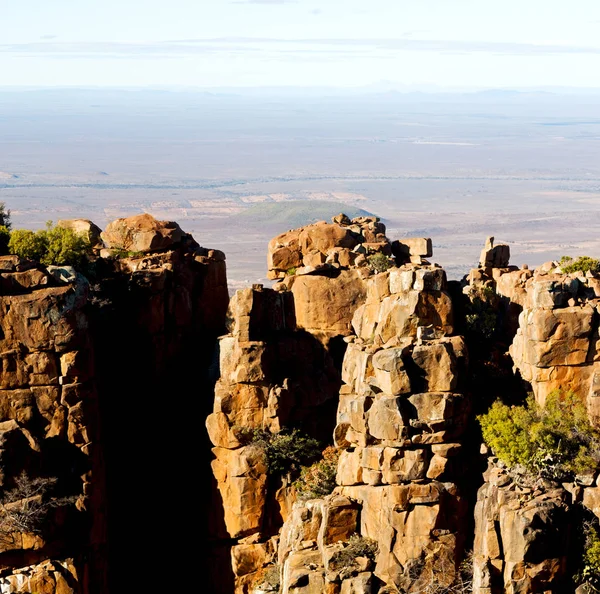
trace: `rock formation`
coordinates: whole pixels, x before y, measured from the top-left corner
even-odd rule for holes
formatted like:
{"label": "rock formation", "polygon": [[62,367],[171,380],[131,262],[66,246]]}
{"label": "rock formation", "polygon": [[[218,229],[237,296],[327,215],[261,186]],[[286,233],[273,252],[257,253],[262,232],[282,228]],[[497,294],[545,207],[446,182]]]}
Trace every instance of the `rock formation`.
{"label": "rock formation", "polygon": [[[378,590],[386,586],[416,592],[431,580],[451,584],[455,576],[455,560],[461,556],[464,538],[461,528],[466,511],[456,480],[461,477],[460,439],[466,425],[469,403],[461,389],[467,356],[463,338],[453,335],[452,308],[443,269],[409,264],[371,277],[367,280],[368,301],[355,312],[353,321],[354,335],[347,338],[348,346],[344,360],[335,434],[336,445],[342,449],[338,470],[336,495],[316,508],[316,503],[296,504],[290,526],[284,526],[278,559],[282,566],[283,592],[317,592],[319,583],[323,591],[339,592],[352,591],[356,580]],[[379,552],[373,565],[347,575],[331,567],[330,559],[353,532],[376,541]],[[312,569],[304,579],[305,587],[298,586],[298,567],[309,558]],[[283,539],[288,530],[293,534],[310,531],[290,542]],[[310,523],[310,528],[298,527],[299,517]],[[311,530],[319,531],[319,538],[310,538]]]}
{"label": "rock formation", "polygon": [[[167,422],[162,403],[169,387],[175,396],[183,381],[188,391],[193,382],[201,390],[212,391],[204,376],[217,335],[223,333],[228,297],[223,253],[198,247],[191,241],[167,244],[159,223],[150,224],[157,228],[153,239],[145,228],[144,245],[131,244],[152,252],[131,258],[96,259],[87,279],[70,267],[44,266],[12,256],[0,256],[0,357],[3,363],[0,378],[0,488],[3,506],[0,510],[0,591],[10,593],[60,594],[147,590],[154,578],[125,570],[156,552],[156,541],[166,540],[173,521],[182,521],[187,512],[180,509],[172,485],[183,480],[182,447],[191,448],[195,419],[207,413],[197,404],[172,430]],[[60,221],[63,227],[96,236],[93,223],[78,221]],[[133,497],[156,502],[155,518],[150,522],[146,514],[149,505],[138,506]],[[159,473],[157,463],[167,455],[172,463]],[[175,562],[174,554],[164,551],[163,560]]]}
{"label": "rock formation", "polygon": [[[149,559],[159,558],[164,569],[198,567],[204,589],[214,594],[420,594],[557,594],[582,592],[590,575],[580,573],[586,532],[600,516],[599,468],[562,475],[536,475],[502,461],[482,441],[476,418],[498,397],[518,405],[530,391],[541,406],[555,390],[573,390],[584,403],[590,420],[600,427],[599,274],[592,272],[565,273],[556,261],[532,270],[509,265],[509,248],[488,237],[478,265],[462,282],[448,282],[443,268],[428,262],[434,253],[430,238],[387,238],[378,218],[340,216],[282,234],[270,241],[267,258],[272,289],[257,284],[228,297],[224,253],[201,247],[176,224],[141,215],[115,221],[102,232],[88,220],[60,221],[59,225],[87,235],[95,250],[87,276],[67,266],[45,266],[14,256],[0,256],[0,591],[5,593],[78,594],[153,590],[157,575],[144,569]],[[301,474],[293,445],[318,441],[338,467],[327,478],[319,460]],[[173,534],[196,523],[200,517],[199,547],[173,545]],[[290,459],[275,463],[269,448],[283,438]]]}

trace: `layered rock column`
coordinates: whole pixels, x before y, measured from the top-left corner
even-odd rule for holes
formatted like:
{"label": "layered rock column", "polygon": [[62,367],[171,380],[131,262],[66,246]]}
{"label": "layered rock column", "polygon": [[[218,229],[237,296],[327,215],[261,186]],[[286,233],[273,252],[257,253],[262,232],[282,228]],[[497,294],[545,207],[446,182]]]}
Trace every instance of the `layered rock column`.
{"label": "layered rock column", "polygon": [[227,548],[231,547],[229,564],[234,574],[235,592],[248,592],[263,567],[273,559],[275,546],[271,540],[288,516],[293,500],[293,488],[279,480],[269,480],[263,452],[247,440],[255,429],[275,434],[286,428],[299,427],[305,432],[326,441],[332,432],[335,400],[340,384],[339,375],[327,350],[313,335],[297,328],[293,293],[257,287],[238,291],[231,301],[228,314],[228,333],[219,340],[220,378],[216,384],[214,407],[206,422],[209,436],[214,446],[212,467],[218,490],[213,514],[215,521],[213,536]]}
{"label": "layered rock column", "polygon": [[572,390],[586,402],[591,416],[597,420],[600,416],[600,351],[598,341],[598,306],[600,302],[600,279],[590,275],[567,275],[541,269],[526,284],[526,298],[523,310],[519,318],[519,328],[510,349],[513,360],[523,379],[530,383],[538,401],[543,404],[548,394],[555,390]]}
{"label": "layered rock column", "polygon": [[473,551],[473,594],[531,594],[539,592],[558,594],[569,591],[569,580],[567,574],[567,565],[571,551],[574,516],[571,509],[572,495],[559,485],[542,481],[526,486],[516,484],[505,468],[492,459],[484,477],[485,482],[478,492],[478,498],[475,508],[475,539]]}
{"label": "layered rock column", "polygon": [[4,592],[33,592],[43,594],[106,591],[106,539],[103,462],[98,442],[98,406],[93,364],[93,348],[88,329],[88,318],[84,312],[89,286],[88,281],[68,268],[45,268],[13,256],[2,256],[0,260],[2,294],[0,298],[0,355],[2,370],[0,377],[0,486],[4,493],[16,487],[17,478],[26,476],[28,485],[41,478],[56,481],[47,496],[68,497],[48,516],[46,525],[31,526],[31,530],[9,532],[3,511],[0,539],[0,589]]}
{"label": "layered rock column", "polygon": [[[354,335],[347,338],[348,346],[344,361],[335,435],[336,445],[342,449],[338,470],[336,494],[320,503],[296,504],[290,521],[295,527],[286,525],[283,529],[279,555],[284,580],[283,593],[318,592],[316,584],[322,584],[323,592],[378,591],[383,585],[414,593],[431,581],[451,584],[462,552],[466,508],[456,481],[462,474],[460,437],[464,430],[469,407],[467,398],[461,391],[461,380],[466,362],[466,349],[461,337],[453,335],[453,314],[444,271],[438,267],[409,265],[370,277],[367,282],[367,300],[356,312],[353,319]],[[360,575],[342,576],[328,565],[331,556],[354,531],[377,542],[379,550],[374,568],[366,566]],[[311,563],[304,563],[305,578],[298,582],[299,560],[311,555]],[[321,535],[316,539],[301,535],[302,531]],[[345,521],[325,519],[344,516]],[[301,534],[292,539],[285,534]]]}

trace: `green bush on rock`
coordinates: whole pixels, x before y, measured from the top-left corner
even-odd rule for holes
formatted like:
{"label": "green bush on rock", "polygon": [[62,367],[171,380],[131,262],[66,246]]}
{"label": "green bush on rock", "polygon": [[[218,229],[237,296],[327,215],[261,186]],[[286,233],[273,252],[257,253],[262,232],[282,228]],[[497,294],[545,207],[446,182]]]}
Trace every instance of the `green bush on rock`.
{"label": "green bush on rock", "polygon": [[386,271],[393,265],[393,261],[389,257],[384,254],[379,252],[379,253],[372,254],[367,257],[368,264],[370,269],[375,273],[381,273]]}
{"label": "green bush on rock", "polygon": [[260,429],[237,428],[235,432],[238,439],[243,443],[251,444],[263,450],[265,457],[268,473],[272,475],[281,475],[299,471],[301,467],[312,463],[320,457],[321,447],[317,440],[306,435],[297,429],[290,430],[284,429],[278,433],[273,433]]}
{"label": "green bush on rock", "polygon": [[570,273],[581,272],[585,273],[589,271],[593,273],[600,272],[600,260],[587,256],[580,256],[575,260],[569,256],[562,256],[559,262],[559,266],[564,273]]}
{"label": "green bush on rock", "polygon": [[12,232],[8,244],[9,252],[23,258],[35,260],[45,265],[65,265],[80,268],[84,267],[88,260],[91,253],[91,245],[87,237],[80,234],[76,234],[73,230],[54,226],[50,220],[45,230],[34,231],[18,229]]}
{"label": "green bush on rock", "polygon": [[483,439],[499,459],[510,467],[521,465],[532,473],[549,478],[563,478],[577,474],[589,472],[597,468],[600,457],[600,433],[591,426],[584,403],[572,391],[556,391],[549,394],[544,407],[537,404],[532,396],[528,397],[527,405],[510,407],[497,400],[487,413],[478,417],[482,429]]}
{"label": "green bush on rock", "polygon": [[328,446],[322,453],[322,459],[314,463],[310,466],[306,466],[302,468],[299,480],[293,484],[300,499],[314,499],[323,497],[331,493],[336,486],[336,481],[337,467],[340,454],[340,451],[332,446]]}

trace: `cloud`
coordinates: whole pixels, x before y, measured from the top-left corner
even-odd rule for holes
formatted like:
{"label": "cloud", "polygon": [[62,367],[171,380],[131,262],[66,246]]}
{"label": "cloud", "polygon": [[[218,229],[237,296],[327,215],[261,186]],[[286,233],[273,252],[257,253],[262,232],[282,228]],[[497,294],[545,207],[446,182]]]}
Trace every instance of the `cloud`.
{"label": "cloud", "polygon": [[501,42],[430,40],[409,38],[381,39],[290,39],[233,37],[206,39],[169,40],[160,42],[140,43],[106,42],[59,42],[49,37],[44,41],[16,44],[0,44],[0,53],[23,57],[71,57],[75,58],[98,57],[112,58],[183,57],[212,53],[259,54],[274,58],[306,57],[318,54],[331,57],[354,56],[369,56],[408,51],[417,52],[429,52],[449,55],[477,53],[485,53],[499,55],[538,55],[585,54],[600,55],[600,47],[568,45],[543,45]]}
{"label": "cloud", "polygon": [[59,36],[55,35],[44,35],[39,38],[42,40],[50,40],[55,39]]}

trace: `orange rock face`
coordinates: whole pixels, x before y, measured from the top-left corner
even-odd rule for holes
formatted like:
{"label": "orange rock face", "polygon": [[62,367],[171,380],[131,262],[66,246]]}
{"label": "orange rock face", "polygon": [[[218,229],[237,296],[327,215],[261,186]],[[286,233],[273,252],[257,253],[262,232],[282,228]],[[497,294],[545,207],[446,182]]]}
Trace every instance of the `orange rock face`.
{"label": "orange rock face", "polygon": [[142,214],[126,218],[118,219],[110,223],[100,236],[107,247],[113,249],[135,252],[149,252],[167,249],[181,242],[185,235],[177,223],[157,220],[149,214]]}

